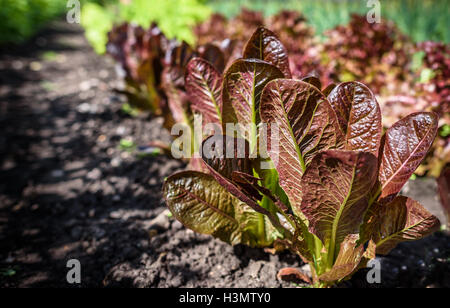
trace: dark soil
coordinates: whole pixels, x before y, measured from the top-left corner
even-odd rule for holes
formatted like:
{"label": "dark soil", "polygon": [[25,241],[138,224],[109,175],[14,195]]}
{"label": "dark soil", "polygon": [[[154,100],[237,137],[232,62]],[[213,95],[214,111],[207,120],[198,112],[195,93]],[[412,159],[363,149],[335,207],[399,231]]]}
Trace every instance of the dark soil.
{"label": "dark soil", "polygon": [[[196,234],[169,217],[161,195],[162,181],[173,172],[185,168],[184,163],[161,156],[139,156],[120,147],[120,140],[128,139],[141,146],[153,140],[170,140],[169,134],[161,128],[161,120],[147,115],[131,116],[121,110],[123,98],[115,95],[111,89],[119,84],[114,71],[114,64],[106,57],[97,56],[86,42],[80,29],[64,23],[56,23],[27,45],[1,50],[0,58],[0,287],[68,287],[66,261],[75,258],[82,263],[82,287],[96,287],[109,286],[132,287],[289,287],[297,284],[277,281],[276,274],[279,269],[287,266],[300,268],[303,264],[299,258],[288,253],[273,255],[262,250],[239,246],[232,247],[208,236]],[[340,286],[367,287],[450,287],[450,238],[441,232],[420,241],[402,244],[387,256],[381,258],[382,285],[370,285],[365,282],[366,270],[362,270]],[[429,200],[435,200],[435,188],[420,184],[420,195]],[[424,205],[439,213],[438,205],[431,201]]]}

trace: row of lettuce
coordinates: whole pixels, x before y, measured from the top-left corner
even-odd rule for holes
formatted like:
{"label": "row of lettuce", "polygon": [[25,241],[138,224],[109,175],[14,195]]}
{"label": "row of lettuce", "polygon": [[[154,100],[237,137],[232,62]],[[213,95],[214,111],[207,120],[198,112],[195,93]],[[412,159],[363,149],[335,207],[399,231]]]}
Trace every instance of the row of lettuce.
{"label": "row of lettuce", "polygon": [[[380,105],[383,115],[383,127],[388,127],[411,112],[432,111],[439,115],[438,136],[424,162],[417,170],[415,174],[438,177],[446,165],[450,163],[450,46],[442,43],[429,41],[414,44],[390,22],[369,24],[364,16],[352,15],[351,21],[347,25],[339,26],[326,32],[328,39],[324,41],[319,40],[303,15],[295,11],[282,11],[270,17],[264,17],[260,12],[245,10],[230,20],[219,14],[212,14],[209,19],[194,26],[195,43],[191,44],[167,37],[154,22],[147,29],[128,22],[114,27],[109,34],[106,51],[115,58],[125,73],[125,87],[120,91],[126,94],[132,106],[169,118],[174,116],[169,107],[174,86],[183,89],[184,85],[178,80],[184,77],[184,66],[192,55],[202,55],[221,71],[240,56],[245,42],[258,26],[266,26],[275,32],[289,53],[289,67],[294,78],[299,79],[312,75],[316,77],[324,84],[357,80],[369,86],[375,94]],[[174,73],[172,67],[179,65],[178,71]],[[177,99],[187,99],[183,96]]]}
{"label": "row of lettuce", "polygon": [[[190,156],[187,170],[167,177],[163,190],[165,201],[175,218],[194,231],[211,235],[227,243],[290,250],[311,266],[312,278],[302,275],[307,282],[319,287],[327,287],[349,278],[378,254],[388,254],[399,242],[417,240],[439,230],[440,222],[416,201],[398,194],[414,173],[438,177],[441,201],[449,214],[450,156],[450,46],[436,42],[414,43],[390,22],[368,23],[365,16],[352,15],[350,22],[327,31],[325,40],[319,40],[303,15],[297,11],[282,11],[267,18],[259,12],[244,9],[232,19],[211,12],[198,0],[152,1],[119,1],[116,12],[105,10],[95,4],[85,2],[82,17],[88,38],[100,53],[104,51],[116,60],[124,76],[123,88],[115,90],[126,96],[130,105],[163,118],[165,128],[181,123],[193,137],[195,114],[203,116],[201,140],[178,144],[180,151]],[[241,125],[242,130],[236,135],[226,132],[227,123]],[[111,29],[105,40],[101,34]],[[124,22],[116,25],[117,16]]]}
{"label": "row of lettuce", "polygon": [[[330,39],[324,43],[317,41],[304,16],[297,12],[285,11],[267,18],[254,11],[245,10],[231,20],[216,14],[194,27],[195,41],[194,45],[167,38],[155,23],[146,28],[127,23],[115,26],[108,36],[107,53],[116,59],[124,73],[125,87],[119,91],[126,95],[130,104],[164,118],[164,125],[169,128],[182,123],[193,136],[195,114],[202,114],[203,133],[199,144],[179,143],[180,151],[190,154],[188,169],[166,178],[163,193],[166,203],[176,219],[194,231],[214,236],[228,243],[290,250],[310,264],[313,286],[327,287],[348,278],[378,254],[388,254],[399,242],[419,239],[439,229],[440,222],[416,201],[397,195],[419,166],[430,175],[443,172],[439,179],[442,202],[448,208],[449,174],[443,167],[449,161],[436,155],[448,149],[448,135],[444,134],[448,120],[448,46],[432,42],[413,44],[390,23],[369,24],[364,17],[354,15],[350,23],[330,31]],[[226,123],[240,124],[242,129],[237,136],[226,131]],[[266,144],[267,156],[255,144]],[[272,136],[273,123],[281,131]],[[259,130],[263,123],[269,126],[265,133]]]}

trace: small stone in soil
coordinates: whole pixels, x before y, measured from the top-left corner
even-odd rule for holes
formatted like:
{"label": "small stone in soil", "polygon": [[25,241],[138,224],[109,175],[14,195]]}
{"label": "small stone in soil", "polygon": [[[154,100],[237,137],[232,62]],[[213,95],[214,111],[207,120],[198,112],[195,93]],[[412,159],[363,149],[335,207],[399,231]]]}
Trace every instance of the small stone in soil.
{"label": "small stone in soil", "polygon": [[96,168],[92,170],[87,174],[87,178],[91,180],[98,180],[101,176],[102,175],[101,171],[97,168]]}
{"label": "small stone in soil", "polygon": [[168,215],[171,212],[167,209],[162,212],[156,217],[149,222],[145,224],[148,229],[167,230],[170,226],[170,221]]}
{"label": "small stone in soil", "polygon": [[120,165],[122,161],[119,157],[114,157],[111,161],[111,165],[112,167],[116,167],[120,166]]}
{"label": "small stone in soil", "polygon": [[51,172],[51,176],[55,178],[59,178],[64,176],[64,171],[62,170],[56,169],[58,170],[54,170]]}
{"label": "small stone in soil", "polygon": [[120,219],[122,216],[122,211],[118,210],[119,211],[114,211],[109,214],[109,217],[113,219]]}

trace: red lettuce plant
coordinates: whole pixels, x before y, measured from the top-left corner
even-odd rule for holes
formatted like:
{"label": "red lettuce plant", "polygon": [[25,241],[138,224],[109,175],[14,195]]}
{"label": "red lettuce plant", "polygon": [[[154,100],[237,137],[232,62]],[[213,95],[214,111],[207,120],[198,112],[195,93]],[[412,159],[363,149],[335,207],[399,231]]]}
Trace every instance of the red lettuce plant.
{"label": "red lettuce plant", "polygon": [[266,23],[270,28],[273,31],[277,34],[280,40],[289,52],[289,53],[297,51],[303,51],[309,48],[314,42],[314,31],[307,23],[307,19],[300,12],[296,11],[283,10],[267,19]]}
{"label": "red lettuce plant", "polygon": [[[419,112],[403,118],[382,134],[381,113],[374,95],[365,85],[357,82],[347,82],[321,90],[319,80],[313,77],[302,80],[289,79],[289,61],[286,50],[274,34],[267,29],[258,28],[244,48],[244,58],[234,62],[223,75],[220,88],[217,73],[211,79],[211,68],[204,69],[206,63],[197,60],[196,67],[195,86],[191,94],[212,121],[220,122],[226,135],[216,134],[204,140],[202,147],[202,160],[209,173],[186,171],[174,174],[167,179],[163,189],[167,205],[175,217],[191,230],[212,235],[231,244],[243,243],[252,246],[282,245],[296,253],[311,266],[315,286],[329,286],[349,277],[377,253],[386,254],[400,242],[419,239],[438,229],[439,221],[414,200],[397,194],[423,159],[436,136],[438,118],[435,113]],[[250,125],[251,129],[237,137],[226,130],[228,123]],[[269,159],[263,155],[264,149],[255,150],[256,140],[265,141]],[[266,134],[253,128],[264,124],[268,126]],[[262,163],[267,163],[274,168],[264,169]]]}
{"label": "red lettuce plant", "polygon": [[[280,235],[284,231],[279,221],[269,210],[274,207],[272,200],[259,195],[257,191],[245,182],[246,176],[252,176],[254,169],[250,160],[249,144],[246,140],[217,135],[204,140],[203,145],[215,140],[220,141],[224,140],[225,144],[233,146],[243,142],[245,151],[243,159],[237,158],[238,148],[231,159],[224,159],[220,156],[203,157],[209,162],[204,165],[207,173],[188,171],[175,174],[168,178],[164,187],[164,194],[168,205],[175,217],[188,227],[198,232],[212,235],[232,244],[240,243],[262,247],[271,245]],[[225,123],[250,123],[255,122],[262,89],[272,79],[285,77],[279,68],[258,58],[247,58],[236,60],[222,75],[210,62],[194,57],[187,66],[186,85],[193,111],[201,111],[206,123],[217,124],[220,131]],[[287,69],[286,54],[284,48],[280,53],[258,50],[264,55],[271,56],[265,60],[275,62]],[[253,53],[252,40],[245,49],[247,53]],[[246,109],[236,113],[234,108],[239,105]],[[251,138],[257,138],[254,133]],[[259,30],[269,34],[266,30]],[[247,196],[247,191],[252,193]]]}
{"label": "red lettuce plant", "polygon": [[401,81],[408,77],[407,70],[409,63],[411,48],[412,47],[406,37],[399,32],[393,23],[384,20],[380,23],[369,23],[365,16],[353,14],[348,25],[340,25],[326,33],[328,38],[324,45],[323,52],[323,57],[327,67],[333,71],[337,76],[339,80],[345,81],[357,79],[366,83],[378,94],[382,93],[384,87],[388,86],[392,82]]}
{"label": "red lettuce plant", "polygon": [[[306,238],[302,244],[306,255],[305,260],[311,264],[315,280],[327,284],[345,278],[377,253],[386,254],[401,241],[417,239],[438,229],[439,221],[415,201],[405,197],[396,196],[424,157],[435,136],[437,128],[437,116],[432,113],[415,113],[399,121],[386,131],[382,142],[380,110],[374,96],[368,88],[359,83],[351,82],[340,84],[326,97],[312,86],[299,81],[278,80],[268,84],[263,93],[261,112],[263,121],[280,125],[286,133],[280,135],[280,144],[287,145],[281,149],[276,167],[280,178],[280,185],[288,195],[294,214],[308,229],[302,233]],[[278,153],[271,153],[271,157],[275,158]],[[310,129],[318,130],[309,134]],[[296,110],[310,111],[300,113]],[[300,225],[298,229],[306,229]]]}
{"label": "red lettuce plant", "polygon": [[163,62],[169,43],[164,35],[155,24],[152,24],[149,29],[145,30],[141,27],[127,23],[125,23],[113,28],[108,34],[107,53],[113,57],[120,65],[121,70],[123,71],[125,82],[125,89],[118,91],[126,95],[130,104],[131,105],[140,109],[152,111],[156,114],[161,114],[162,102],[164,94],[161,88],[161,75],[164,63]]}
{"label": "red lettuce plant", "polygon": [[[386,105],[391,105],[389,111],[391,118],[402,116],[408,111],[415,111],[428,110],[436,112],[441,118],[448,115],[450,111],[450,46],[440,43],[428,41],[420,43],[414,48],[415,52],[412,62],[412,66],[410,70],[405,70],[405,74],[410,74],[413,78],[409,78],[404,82],[398,81],[391,86],[395,88],[395,95],[385,98]],[[387,93],[394,93],[394,90],[388,89]]]}
{"label": "red lettuce plant", "polygon": [[[107,48],[109,54],[117,60],[124,74],[125,84],[125,89],[117,91],[126,95],[130,104],[140,109],[150,111],[155,115],[164,117],[164,127],[171,129],[175,123],[182,123],[193,132],[193,112],[185,84],[185,77],[189,60],[195,57],[204,59],[221,73],[229,59],[233,57],[233,43],[219,45],[207,44],[201,45],[194,49],[184,42],[179,42],[175,40],[167,40],[154,23],[146,31],[141,27],[126,23],[114,28],[109,34],[109,40]],[[152,145],[163,148],[163,150],[168,151],[168,146],[155,141]]]}
{"label": "red lettuce plant", "polygon": [[[224,49],[212,44],[201,45],[196,51],[183,42],[173,49],[167,54],[166,65],[162,74],[162,85],[167,97],[167,111],[163,113],[164,119],[164,126],[171,130],[174,124],[182,124],[184,130],[177,132],[180,139],[188,130],[190,144],[180,143],[177,149],[189,157],[189,170],[205,171],[205,167],[201,163],[197,155],[201,140],[204,136],[205,124],[210,123],[220,124],[222,120],[221,111],[221,99],[222,75],[225,66],[234,55],[226,54],[222,50],[227,51],[228,46],[220,46]],[[195,114],[203,116],[203,123],[200,128],[200,137],[195,133]]]}
{"label": "red lettuce plant", "polygon": [[[119,64],[125,78],[125,89],[120,92],[126,95],[130,104],[144,110],[148,110],[159,115],[171,108],[176,119],[178,111],[174,106],[172,97],[173,91],[172,87],[184,92],[184,78],[187,62],[195,56],[204,58],[212,62],[221,71],[225,65],[226,56],[219,47],[209,44],[201,45],[195,50],[186,43],[173,40],[168,40],[154,23],[147,29],[129,23],[125,23],[114,28],[108,33],[109,38],[107,46],[107,51]],[[169,107],[165,107],[168,99]],[[227,50],[225,45],[222,49]],[[177,100],[183,101],[183,98]]]}
{"label": "red lettuce plant", "polygon": [[205,21],[196,25],[194,28],[194,35],[195,33],[197,43],[201,45],[209,43],[216,41],[222,41],[229,38],[228,33],[228,26],[227,28],[228,21],[226,17],[218,13],[214,13]]}
{"label": "red lettuce plant", "polygon": [[167,109],[163,115],[165,119],[164,126],[169,129],[176,123],[184,123],[191,127],[192,115],[189,105],[189,101],[186,92],[184,78],[186,71],[186,67],[189,60],[196,56],[196,52],[186,43],[173,42],[171,48],[166,52],[164,63],[164,68],[161,74],[161,85],[167,98]]}

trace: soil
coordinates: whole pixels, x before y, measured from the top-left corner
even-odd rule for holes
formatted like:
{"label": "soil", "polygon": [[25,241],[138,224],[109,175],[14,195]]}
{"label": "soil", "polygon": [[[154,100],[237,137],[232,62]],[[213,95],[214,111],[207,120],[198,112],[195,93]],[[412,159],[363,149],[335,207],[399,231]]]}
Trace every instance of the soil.
{"label": "soil", "polygon": [[[162,155],[142,156],[120,146],[122,139],[142,146],[154,140],[170,141],[170,135],[161,126],[161,120],[146,114],[132,116],[122,110],[124,100],[112,91],[120,82],[116,75],[113,62],[107,57],[96,55],[86,41],[79,27],[57,21],[26,45],[3,48],[0,53],[0,287],[295,287],[303,284],[277,281],[276,273],[283,267],[300,267],[304,265],[298,257],[286,252],[274,254],[238,245],[233,247],[207,236],[197,234],[185,228],[168,214],[161,195],[163,179],[174,172],[185,168],[185,164]],[[351,280],[341,283],[341,287],[450,287],[450,236],[439,232],[420,241],[401,244],[387,256],[380,257],[382,284],[366,283],[366,269],[360,270]],[[430,210],[442,216],[436,197],[435,185],[428,180],[417,179],[405,194],[415,194]],[[77,258],[81,264],[81,284],[71,285],[66,282],[67,262]]]}

